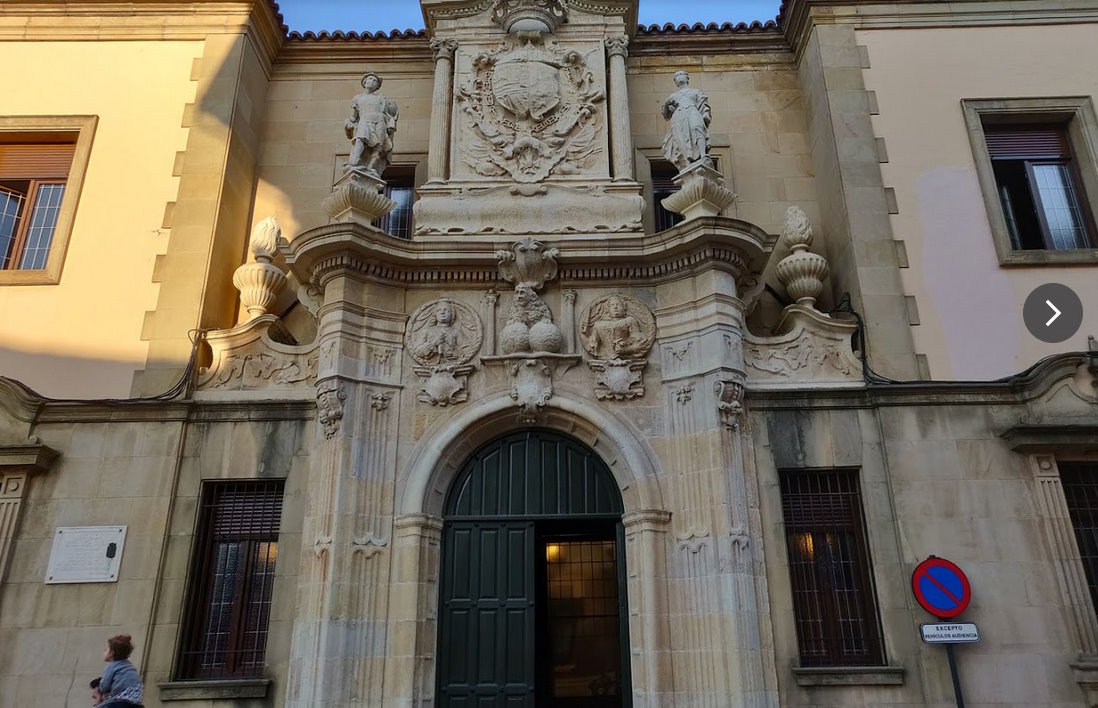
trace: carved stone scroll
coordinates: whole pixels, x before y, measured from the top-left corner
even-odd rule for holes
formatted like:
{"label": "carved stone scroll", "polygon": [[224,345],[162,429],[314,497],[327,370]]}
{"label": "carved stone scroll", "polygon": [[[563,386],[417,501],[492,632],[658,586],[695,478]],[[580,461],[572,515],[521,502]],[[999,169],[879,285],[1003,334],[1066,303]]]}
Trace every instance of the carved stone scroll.
{"label": "carved stone scroll", "polygon": [[778,329],[786,333],[773,337],[755,337],[749,334],[745,335],[745,360],[748,381],[752,388],[785,388],[815,383],[833,385],[864,386],[860,362],[851,347],[851,339],[856,329],[855,323],[830,318],[811,308],[799,305],[790,305],[786,310]]}
{"label": "carved stone scroll", "polygon": [[233,392],[236,396],[241,392],[262,391],[264,396],[293,397],[310,397],[318,368],[318,351],[315,343],[303,346],[285,343],[292,341],[279,320],[272,315],[263,315],[231,330],[218,331],[207,334],[206,341],[212,351],[212,362],[209,367],[200,371],[196,391],[198,397],[212,397],[223,392]]}

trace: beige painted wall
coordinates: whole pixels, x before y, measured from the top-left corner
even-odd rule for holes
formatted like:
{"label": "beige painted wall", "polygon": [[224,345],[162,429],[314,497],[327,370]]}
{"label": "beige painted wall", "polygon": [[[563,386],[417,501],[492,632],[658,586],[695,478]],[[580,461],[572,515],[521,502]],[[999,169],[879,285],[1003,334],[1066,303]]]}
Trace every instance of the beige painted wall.
{"label": "beige painted wall", "polygon": [[176,152],[185,149],[187,131],[180,127],[184,105],[194,100],[194,85],[190,79],[192,61],[202,53],[202,42],[0,42],[0,65],[35,67],[33,74],[8,76],[1,111],[7,116],[95,114],[100,117],[59,285],[0,287],[0,375],[19,380],[47,396],[93,398],[128,396],[134,371],[144,367],[147,345],[139,339],[145,312],[156,307],[157,286],[151,282],[155,257],[167,246],[167,231],[162,228],[166,204],[176,199],[178,179],[172,175]]}
{"label": "beige painted wall", "polygon": [[[911,267],[902,271],[906,293],[916,297],[921,323],[913,329],[917,351],[927,355],[933,379],[995,379],[1025,369],[1041,358],[1058,352],[1085,350],[1087,334],[1098,335],[1098,271],[1093,267],[999,267],[960,105],[961,99],[1098,96],[1098,74],[1087,68],[1098,65],[1095,25],[858,31],[858,43],[867,47],[872,68],[865,72],[867,88],[876,92],[880,113],[873,118],[876,135],[885,139],[889,161],[882,166],[885,186],[895,187],[899,211],[892,219],[895,238],[905,241]],[[1085,317],[1078,335],[1061,344],[1046,344],[1028,335],[1021,317],[1022,303],[1033,288],[1046,282],[1060,282],[1074,289],[1084,302]]]}

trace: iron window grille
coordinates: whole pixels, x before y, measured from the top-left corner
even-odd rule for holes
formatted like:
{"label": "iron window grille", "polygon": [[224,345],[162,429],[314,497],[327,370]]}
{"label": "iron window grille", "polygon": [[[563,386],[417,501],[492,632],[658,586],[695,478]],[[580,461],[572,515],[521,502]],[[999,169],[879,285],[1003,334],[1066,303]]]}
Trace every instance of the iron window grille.
{"label": "iron window grille", "polygon": [[789,558],[795,620],[801,665],[807,667],[840,666],[875,666],[884,664],[883,645],[869,570],[871,566],[867,545],[857,472],[853,470],[798,470],[781,472],[780,479],[783,513]]}
{"label": "iron window grille", "polygon": [[259,677],[263,674],[278,547],[278,535],[282,506],[284,482],[260,481],[208,482],[203,484],[195,550],[192,566],[178,674],[178,679],[235,679]]}
{"label": "iron window grille", "polygon": [[1061,483],[1085,572],[1092,601],[1098,608],[1098,462],[1058,462]]}

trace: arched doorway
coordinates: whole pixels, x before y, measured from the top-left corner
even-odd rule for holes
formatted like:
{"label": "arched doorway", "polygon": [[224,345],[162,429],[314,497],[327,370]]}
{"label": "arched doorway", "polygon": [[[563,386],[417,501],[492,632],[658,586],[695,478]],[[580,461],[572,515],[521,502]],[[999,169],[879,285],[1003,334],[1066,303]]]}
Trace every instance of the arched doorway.
{"label": "arched doorway", "polygon": [[482,446],[466,462],[450,487],[445,503],[440,582],[437,695],[440,706],[619,708],[631,705],[621,495],[605,463],[588,447],[562,434],[540,429],[507,434]]}

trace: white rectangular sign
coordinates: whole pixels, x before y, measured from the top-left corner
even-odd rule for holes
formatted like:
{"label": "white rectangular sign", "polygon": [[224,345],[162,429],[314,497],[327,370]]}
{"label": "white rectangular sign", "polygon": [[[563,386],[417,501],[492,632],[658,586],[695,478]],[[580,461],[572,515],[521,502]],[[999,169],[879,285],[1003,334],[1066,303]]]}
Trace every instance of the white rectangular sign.
{"label": "white rectangular sign", "polygon": [[933,623],[921,625],[922,640],[927,643],[971,643],[978,642],[980,638],[977,626],[972,623]]}
{"label": "white rectangular sign", "polygon": [[45,584],[112,582],[117,582],[127,526],[84,526],[80,527],[60,527],[56,528],[46,576]]}

